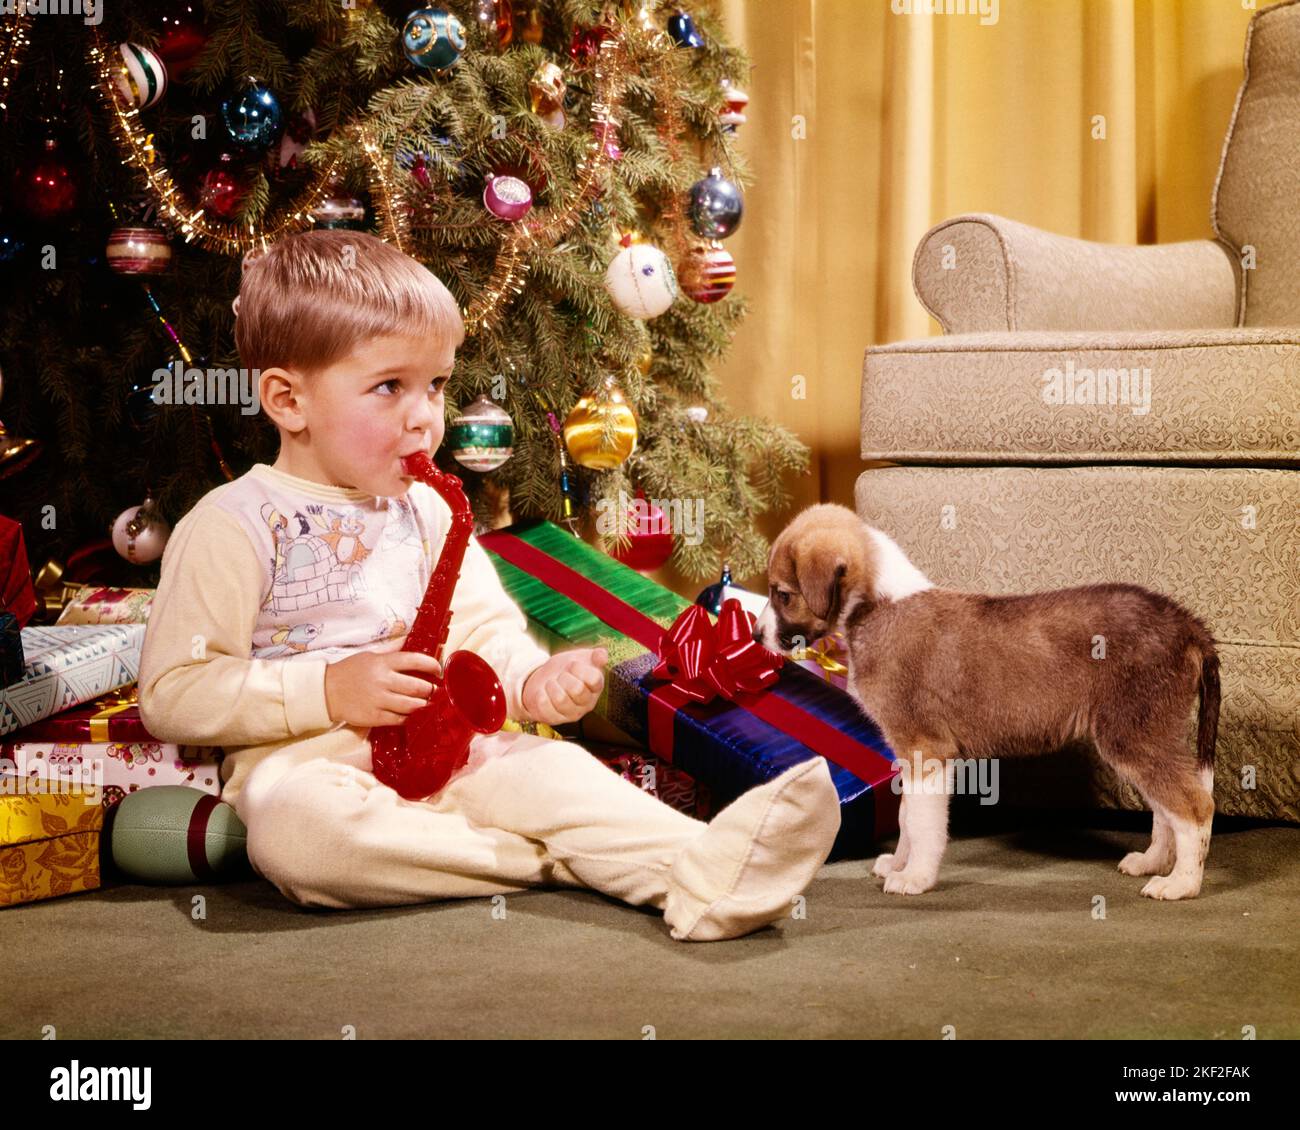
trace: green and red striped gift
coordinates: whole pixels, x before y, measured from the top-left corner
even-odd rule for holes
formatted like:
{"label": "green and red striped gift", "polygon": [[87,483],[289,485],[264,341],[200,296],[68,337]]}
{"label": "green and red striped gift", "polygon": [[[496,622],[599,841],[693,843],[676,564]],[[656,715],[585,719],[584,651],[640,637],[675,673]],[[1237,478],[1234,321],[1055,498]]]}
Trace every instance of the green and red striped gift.
{"label": "green and red striped gift", "polygon": [[842,825],[832,858],[870,853],[876,840],[897,831],[898,797],[891,788],[893,755],[877,729],[845,692],[761,647],[749,638],[750,621],[733,601],[717,622],[704,610],[548,522],[532,522],[482,534],[478,540],[491,557],[506,590],[526,614],[536,635],[555,649],[602,644],[610,650],[609,676],[596,713],[710,790],[716,809],[796,764],[819,754],[828,760],[841,803]]}

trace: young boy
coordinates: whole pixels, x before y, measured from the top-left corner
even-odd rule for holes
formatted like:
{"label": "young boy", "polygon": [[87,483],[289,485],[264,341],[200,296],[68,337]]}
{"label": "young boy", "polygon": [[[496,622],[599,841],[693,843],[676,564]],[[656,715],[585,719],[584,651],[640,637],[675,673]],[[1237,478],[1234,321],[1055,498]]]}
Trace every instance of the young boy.
{"label": "young boy", "polygon": [[[829,853],[840,822],[837,796],[824,758],[814,758],[740,797],[707,825],[677,812],[611,771],[578,745],[507,731],[474,738],[468,762],[439,793],[412,803],[373,776],[368,728],[400,723],[427,700],[438,665],[430,656],[400,650],[441,550],[451,511],[432,488],[405,475],[401,459],[418,450],[434,452],[444,436],[444,389],[465,330],[453,297],[429,270],[375,237],[351,231],[317,230],[283,239],[245,267],[236,308],[236,341],[243,366],[260,373],[260,403],[280,433],[280,456],[207,493],[172,531],[149,621],[138,684],[142,718],[161,741],[225,747],[223,796],[246,824],[252,867],[297,904],[340,908],[386,906],[562,885],[591,888],[627,902],[660,908],[675,940],[736,938],[786,916]],[[605,649],[577,649],[550,656],[526,635],[526,619],[505,593],[483,548],[470,538],[454,593],[445,657],[464,647],[487,659],[501,679],[511,717],[559,725],[591,710],[603,687]]]}

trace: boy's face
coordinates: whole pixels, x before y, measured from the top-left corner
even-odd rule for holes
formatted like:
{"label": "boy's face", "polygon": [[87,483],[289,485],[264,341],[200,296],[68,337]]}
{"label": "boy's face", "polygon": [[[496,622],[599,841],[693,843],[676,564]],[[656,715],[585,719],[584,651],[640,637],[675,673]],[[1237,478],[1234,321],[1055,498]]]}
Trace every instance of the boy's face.
{"label": "boy's face", "polygon": [[393,335],[372,339],[347,358],[300,381],[300,408],[305,428],[294,437],[306,441],[295,445],[305,457],[296,473],[317,472],[333,484],[359,489],[376,496],[397,497],[404,495],[415,480],[404,472],[401,459],[419,450],[433,455],[444,435],[444,389],[455,361],[455,347],[423,338]]}

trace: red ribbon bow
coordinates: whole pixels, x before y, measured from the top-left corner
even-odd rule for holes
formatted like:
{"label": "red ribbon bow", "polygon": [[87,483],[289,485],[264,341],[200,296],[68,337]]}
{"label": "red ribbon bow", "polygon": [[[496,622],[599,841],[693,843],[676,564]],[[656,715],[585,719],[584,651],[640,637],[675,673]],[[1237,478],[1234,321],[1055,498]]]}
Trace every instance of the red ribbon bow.
{"label": "red ribbon bow", "polygon": [[784,658],[764,647],[752,638],[755,617],[744,610],[736,597],[724,601],[717,624],[712,623],[706,610],[697,604],[687,608],[663,634],[658,650],[661,660],[651,673],[655,679],[669,679],[673,687],[691,700],[702,704],[710,702],[720,694],[732,702],[739,693],[757,694],[776,683]]}

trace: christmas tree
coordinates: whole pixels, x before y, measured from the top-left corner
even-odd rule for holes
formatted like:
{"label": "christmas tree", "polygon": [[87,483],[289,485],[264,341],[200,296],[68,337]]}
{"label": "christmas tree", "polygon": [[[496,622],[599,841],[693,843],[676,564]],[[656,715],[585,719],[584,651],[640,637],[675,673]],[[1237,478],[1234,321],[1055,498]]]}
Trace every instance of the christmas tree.
{"label": "christmas tree", "polygon": [[256,411],[256,379],[239,373],[231,311],[243,263],[282,236],[314,225],[372,230],[428,266],[458,298],[468,329],[448,394],[448,434],[437,461],[463,478],[483,526],[538,516],[564,523],[642,569],[668,557],[689,578],[715,578],[725,561],[739,577],[764,570],[767,547],[754,517],[787,500],[782,478],[806,465],[806,449],[777,423],[729,414],[709,367],[730,347],[747,307],[731,290],[736,268],[723,242],[739,222],[748,172],[735,143],[750,66],[711,7],[580,0],[470,0],[422,10],[378,0],[226,0],[214,3],[86,5],[81,14],[15,14],[0,29],[1,139],[11,167],[0,216],[0,270],[7,302],[0,328],[0,472],[5,511],[22,522],[33,564],[84,552],[113,533],[117,583],[152,586],[168,528],[211,488],[278,453],[275,428]]}

